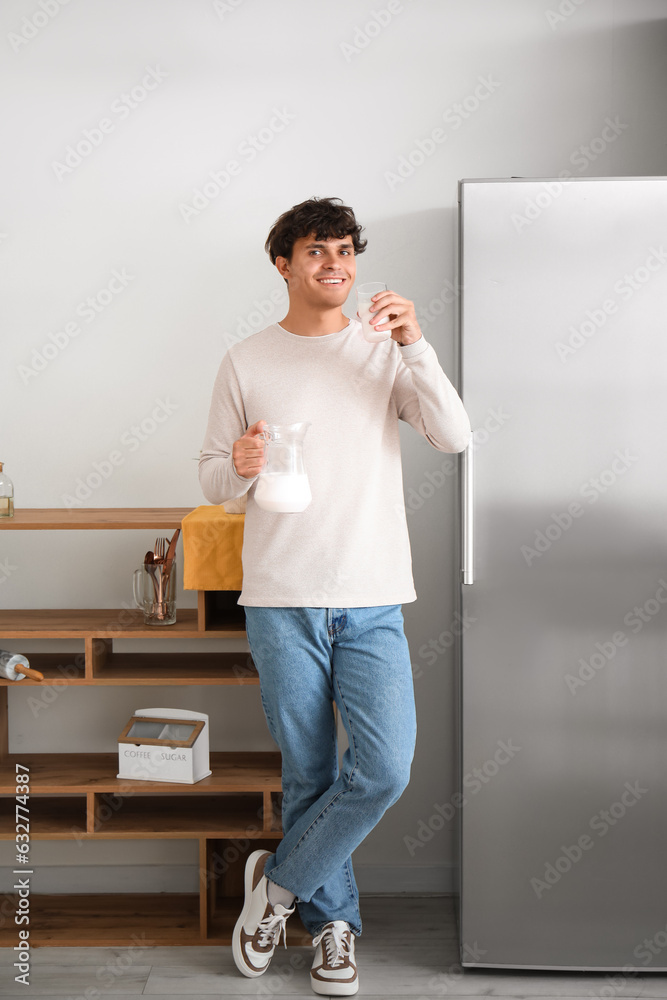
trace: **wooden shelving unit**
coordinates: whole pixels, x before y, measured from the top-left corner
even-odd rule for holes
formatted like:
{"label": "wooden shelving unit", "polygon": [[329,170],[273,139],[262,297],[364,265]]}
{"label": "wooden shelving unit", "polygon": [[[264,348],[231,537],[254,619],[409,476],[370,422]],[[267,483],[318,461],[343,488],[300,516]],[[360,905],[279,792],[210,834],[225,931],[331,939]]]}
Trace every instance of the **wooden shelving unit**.
{"label": "wooden shelving unit", "polygon": [[[246,636],[243,608],[237,605],[238,592],[199,592],[197,609],[178,609],[176,624],[158,629],[144,625],[142,611],[103,609],[0,610],[0,638],[74,639],[79,651],[68,653],[30,653],[30,665],[44,673],[45,681],[0,679],[0,840],[15,840],[16,763],[29,768],[30,838],[44,840],[76,840],[190,839],[199,842],[199,893],[30,894],[30,941],[32,946],[129,946],[138,938],[147,945],[227,945],[242,905],[244,865],[250,851],[265,847],[271,851],[280,837],[281,763],[279,752],[210,752],[211,775],[194,784],[117,779],[117,753],[9,753],[8,688],[12,685],[19,692],[50,684],[79,686],[136,685],[260,685],[249,653],[219,652],[114,652],[114,639],[235,638]],[[0,530],[83,530],[176,529],[191,508],[119,509],[17,509],[13,518],[0,520]],[[311,943],[296,913],[287,924],[287,945]],[[0,946],[12,947],[19,942],[12,919],[0,924]],[[16,900],[8,893],[6,905],[13,910]]]}
{"label": "wooden shelving unit", "polygon": [[24,508],[23,508],[16,509],[13,517],[0,519],[0,530],[51,530],[74,529],[104,530],[113,529],[118,530],[143,528],[150,529],[163,529],[180,527],[182,519],[195,508]]}

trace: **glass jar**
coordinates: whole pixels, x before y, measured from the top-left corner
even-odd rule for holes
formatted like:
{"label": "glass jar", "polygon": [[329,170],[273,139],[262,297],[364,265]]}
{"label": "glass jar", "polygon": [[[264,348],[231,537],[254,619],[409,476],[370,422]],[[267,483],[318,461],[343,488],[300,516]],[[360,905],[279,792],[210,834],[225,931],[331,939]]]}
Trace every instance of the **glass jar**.
{"label": "glass jar", "polygon": [[12,481],[3,470],[3,463],[0,461],[0,517],[11,517],[14,513],[14,490]]}

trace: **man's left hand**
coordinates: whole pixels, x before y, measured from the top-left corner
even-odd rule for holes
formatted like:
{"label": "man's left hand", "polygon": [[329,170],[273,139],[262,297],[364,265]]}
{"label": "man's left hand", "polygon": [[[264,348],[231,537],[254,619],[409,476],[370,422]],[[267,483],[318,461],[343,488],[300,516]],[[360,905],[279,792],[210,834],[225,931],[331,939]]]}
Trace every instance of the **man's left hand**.
{"label": "man's left hand", "polygon": [[371,314],[373,312],[372,325],[376,330],[391,329],[391,336],[399,345],[404,346],[415,342],[420,339],[422,335],[421,330],[417,321],[413,302],[402,297],[393,291],[389,290],[375,294],[372,298]]}

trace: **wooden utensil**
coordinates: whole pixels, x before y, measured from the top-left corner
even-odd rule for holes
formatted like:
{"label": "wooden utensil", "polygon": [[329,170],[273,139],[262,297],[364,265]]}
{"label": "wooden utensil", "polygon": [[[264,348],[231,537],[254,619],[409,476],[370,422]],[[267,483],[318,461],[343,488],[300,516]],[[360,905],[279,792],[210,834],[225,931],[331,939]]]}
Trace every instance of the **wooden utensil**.
{"label": "wooden utensil", "polygon": [[35,680],[43,680],[44,676],[40,671],[20,663],[10,666],[0,665],[0,675],[12,680],[19,680],[16,674],[22,674]]}
{"label": "wooden utensil", "polygon": [[37,680],[43,680],[44,676],[41,672],[33,668],[19,664],[14,667],[14,670],[18,673],[22,673],[28,677]]}

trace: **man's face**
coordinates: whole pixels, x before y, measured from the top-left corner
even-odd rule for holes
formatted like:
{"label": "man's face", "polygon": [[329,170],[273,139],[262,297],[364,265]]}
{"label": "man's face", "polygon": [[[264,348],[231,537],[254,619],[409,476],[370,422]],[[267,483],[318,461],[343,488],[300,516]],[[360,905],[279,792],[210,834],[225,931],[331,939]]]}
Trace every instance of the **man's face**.
{"label": "man's face", "polygon": [[351,237],[318,241],[312,233],[295,241],[290,262],[279,256],[275,262],[282,276],[287,279],[290,299],[297,298],[316,308],[340,307],[345,302],[356,276],[356,260]]}

